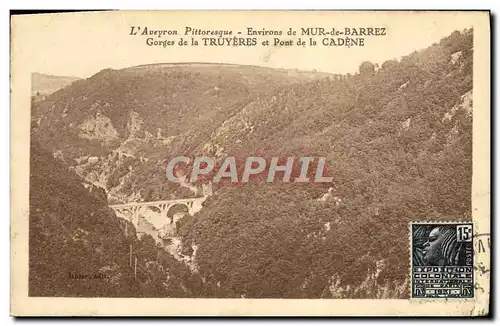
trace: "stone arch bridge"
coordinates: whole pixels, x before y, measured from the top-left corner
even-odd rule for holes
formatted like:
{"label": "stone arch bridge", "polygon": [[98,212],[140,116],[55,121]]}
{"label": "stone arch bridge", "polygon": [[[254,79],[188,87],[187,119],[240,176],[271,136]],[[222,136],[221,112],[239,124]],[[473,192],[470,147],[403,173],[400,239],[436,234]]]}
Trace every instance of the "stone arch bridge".
{"label": "stone arch bridge", "polygon": [[117,216],[125,219],[131,222],[136,228],[138,225],[140,213],[145,211],[147,209],[155,208],[155,210],[159,210],[159,212],[166,222],[168,218],[169,209],[177,205],[182,205],[187,208],[188,214],[193,215],[201,210],[203,202],[206,200],[207,196],[197,198],[181,199],[147,202],[135,202],[124,204],[109,205],[115,212]]}

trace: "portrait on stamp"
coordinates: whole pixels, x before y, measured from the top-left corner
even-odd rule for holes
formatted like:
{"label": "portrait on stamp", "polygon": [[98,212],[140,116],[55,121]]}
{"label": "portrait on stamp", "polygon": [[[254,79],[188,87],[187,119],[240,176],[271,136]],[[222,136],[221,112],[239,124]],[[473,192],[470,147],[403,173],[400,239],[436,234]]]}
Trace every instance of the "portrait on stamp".
{"label": "portrait on stamp", "polygon": [[466,298],[473,297],[474,272],[473,227],[471,223],[458,224],[442,224],[412,224],[412,297],[439,298]]}

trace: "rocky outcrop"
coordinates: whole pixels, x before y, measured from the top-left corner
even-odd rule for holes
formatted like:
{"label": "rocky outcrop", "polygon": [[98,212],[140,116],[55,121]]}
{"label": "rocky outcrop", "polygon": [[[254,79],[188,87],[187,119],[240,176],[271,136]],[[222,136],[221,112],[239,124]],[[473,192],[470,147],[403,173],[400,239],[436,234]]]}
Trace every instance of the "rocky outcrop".
{"label": "rocky outcrop", "polygon": [[460,51],[453,53],[451,56],[451,58],[450,63],[454,65],[458,63],[462,56],[462,51]]}
{"label": "rocky outcrop", "polygon": [[411,118],[406,119],[404,122],[401,123],[401,129],[404,131],[408,131],[409,127],[410,129]]}
{"label": "rocky outcrop", "polygon": [[459,112],[461,111],[465,113],[467,117],[472,117],[473,108],[472,105],[473,96],[472,93],[472,89],[461,96],[460,101],[457,105],[453,106],[449,111],[445,113],[442,119],[442,122],[449,121],[451,121],[454,116]]}
{"label": "rocky outcrop", "polygon": [[131,111],[129,115],[129,120],[127,124],[127,129],[129,133],[129,138],[133,137],[137,137],[139,132],[141,131],[141,128],[144,122],[143,121],[140,117],[139,113],[135,112],[136,111]]}
{"label": "rocky outcrop", "polygon": [[84,139],[101,141],[105,143],[109,143],[117,139],[119,135],[115,128],[114,128],[110,119],[98,111],[94,117],[86,120],[81,124],[77,127],[80,129],[79,137]]}

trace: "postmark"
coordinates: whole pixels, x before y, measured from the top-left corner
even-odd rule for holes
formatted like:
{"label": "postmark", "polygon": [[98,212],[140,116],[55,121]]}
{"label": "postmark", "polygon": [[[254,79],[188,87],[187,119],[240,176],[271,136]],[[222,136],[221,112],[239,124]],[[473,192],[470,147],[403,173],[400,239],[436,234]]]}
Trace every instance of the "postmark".
{"label": "postmark", "polygon": [[468,222],[424,223],[411,223],[411,298],[428,299],[449,299],[453,298],[462,299],[474,297],[474,259],[473,236],[473,223]]}

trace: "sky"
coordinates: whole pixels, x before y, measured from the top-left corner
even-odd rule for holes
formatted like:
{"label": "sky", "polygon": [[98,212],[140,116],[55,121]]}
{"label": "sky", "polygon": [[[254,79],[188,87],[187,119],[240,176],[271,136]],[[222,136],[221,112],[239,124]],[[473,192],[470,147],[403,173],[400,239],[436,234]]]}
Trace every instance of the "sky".
{"label": "sky", "polygon": [[[106,68],[119,69],[143,64],[187,62],[204,62],[255,65],[289,69],[312,70],[334,73],[355,73],[360,63],[366,60],[380,64],[387,60],[397,58],[427,47],[455,31],[472,27],[471,19],[464,22],[463,15],[467,13],[439,12],[430,13],[422,12],[380,12],[376,14],[368,12],[328,12],[324,11],[306,12],[297,11],[279,12],[139,12],[125,11],[121,12],[82,13],[42,15],[28,15],[14,18],[12,25],[12,43],[19,42],[17,52],[12,54],[27,62],[31,71],[54,75],[87,78]],[[154,39],[161,40],[177,40],[182,37],[186,26],[202,29],[223,29],[241,33],[244,38],[248,28],[286,31],[291,28],[300,32],[301,28],[314,27],[342,30],[346,28],[377,27],[386,29],[386,35],[365,37],[365,47],[330,47],[326,46],[306,47],[265,47],[260,45],[260,41],[267,39],[272,41],[273,37],[260,37],[258,47],[156,47],[146,45],[146,36],[130,35],[132,25],[151,30],[177,30],[180,35]],[[282,40],[291,39],[296,42],[299,36],[283,36]],[[315,37],[318,42],[331,36]]]}

